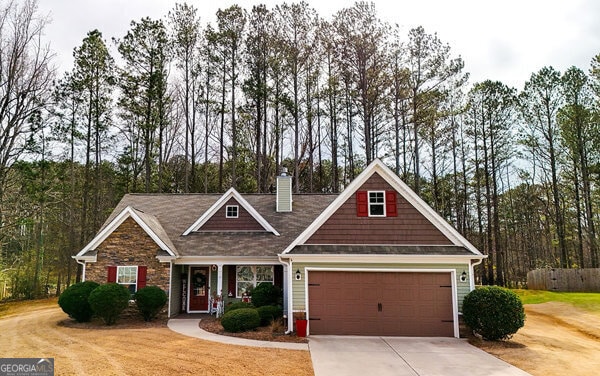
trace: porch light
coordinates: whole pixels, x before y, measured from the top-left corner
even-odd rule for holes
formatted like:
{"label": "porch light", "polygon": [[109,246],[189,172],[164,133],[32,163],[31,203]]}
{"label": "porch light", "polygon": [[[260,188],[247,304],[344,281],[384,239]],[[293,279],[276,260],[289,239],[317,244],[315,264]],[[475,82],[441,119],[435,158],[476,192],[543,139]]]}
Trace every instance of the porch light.
{"label": "porch light", "polygon": [[467,280],[467,275],[466,271],[463,271],[460,276],[460,281],[462,282],[466,282]]}
{"label": "porch light", "polygon": [[297,280],[301,280],[302,276],[300,271],[298,268],[295,274],[295,279]]}

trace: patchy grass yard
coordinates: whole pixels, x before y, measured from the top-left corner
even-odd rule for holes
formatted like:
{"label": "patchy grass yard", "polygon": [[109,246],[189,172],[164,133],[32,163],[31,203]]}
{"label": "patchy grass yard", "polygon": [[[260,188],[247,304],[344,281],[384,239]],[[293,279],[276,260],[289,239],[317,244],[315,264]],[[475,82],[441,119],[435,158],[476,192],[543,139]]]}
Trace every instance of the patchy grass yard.
{"label": "patchy grass yard", "polygon": [[534,375],[546,376],[561,375],[581,376],[596,374],[600,368],[600,303],[600,294],[592,293],[564,293],[524,290],[515,290],[524,302],[527,316],[525,326],[508,341],[492,342],[473,339],[472,343],[486,351]]}
{"label": "patchy grass yard", "polygon": [[172,375],[314,375],[309,351],[297,351],[246,347],[221,344],[188,337],[175,333],[161,325],[141,325],[133,327],[116,326],[91,328],[84,325],[74,324],[58,306],[55,298],[43,301],[10,303],[0,304],[0,353],[4,357],[55,357],[55,375]]}
{"label": "patchy grass yard", "polygon": [[600,293],[580,293],[558,292],[554,292],[535,290],[512,290],[518,294],[524,304],[538,304],[548,302],[558,302],[567,303],[590,312],[600,314]]}

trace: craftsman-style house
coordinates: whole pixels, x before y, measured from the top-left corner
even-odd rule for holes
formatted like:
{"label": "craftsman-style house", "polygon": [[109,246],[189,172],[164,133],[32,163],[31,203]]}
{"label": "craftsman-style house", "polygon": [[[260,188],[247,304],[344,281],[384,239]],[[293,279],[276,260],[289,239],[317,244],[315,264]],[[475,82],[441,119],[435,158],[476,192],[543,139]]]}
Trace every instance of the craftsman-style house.
{"label": "craftsman-style house", "polygon": [[208,312],[210,299],[221,299],[226,303],[242,299],[250,289],[262,282],[273,283],[284,290],[284,311],[288,318],[288,326],[293,329],[294,317],[304,316],[309,322],[309,334],[338,334],[412,336],[458,336],[458,321],[463,297],[474,288],[473,269],[485,257],[409,188],[379,160],[375,160],[340,194],[292,194],[291,176],[277,176],[276,194],[240,194],[233,188],[222,194],[128,194],[122,199],[93,240],[74,257],[83,267],[84,279],[99,282],[115,282],[125,285],[133,292],[147,285],[157,285],[169,293],[168,317],[182,313]]}

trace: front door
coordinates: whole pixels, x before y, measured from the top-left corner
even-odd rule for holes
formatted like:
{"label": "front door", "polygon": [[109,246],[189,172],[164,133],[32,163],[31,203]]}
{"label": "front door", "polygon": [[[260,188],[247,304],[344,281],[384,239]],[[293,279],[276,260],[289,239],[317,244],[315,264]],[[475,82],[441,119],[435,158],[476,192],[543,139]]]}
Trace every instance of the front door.
{"label": "front door", "polygon": [[208,293],[209,271],[208,267],[191,267],[190,273],[189,294],[189,311],[208,311]]}

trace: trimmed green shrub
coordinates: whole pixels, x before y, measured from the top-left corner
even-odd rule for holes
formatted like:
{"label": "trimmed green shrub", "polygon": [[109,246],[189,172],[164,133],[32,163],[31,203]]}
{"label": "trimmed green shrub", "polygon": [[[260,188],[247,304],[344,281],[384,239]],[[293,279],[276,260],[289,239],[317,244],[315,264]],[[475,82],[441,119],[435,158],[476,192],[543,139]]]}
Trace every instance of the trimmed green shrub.
{"label": "trimmed green shrub", "polygon": [[124,309],[127,308],[131,295],[128,289],[122,285],[115,283],[109,283],[98,286],[89,296],[88,301],[92,309],[96,315],[102,318],[106,325],[110,325],[114,324]]}
{"label": "trimmed green shrub", "polygon": [[240,302],[236,302],[226,306],[224,310],[225,313],[239,309],[246,308],[255,308],[255,307],[252,303]]}
{"label": "trimmed green shrub", "polygon": [[61,294],[58,300],[59,305],[63,311],[78,322],[89,322],[93,315],[93,311],[88,302],[88,298],[91,292],[99,286],[101,286],[97,283],[92,281],[86,281],[77,283],[70,286]]}
{"label": "trimmed green shrub", "polygon": [[280,288],[272,284],[267,282],[262,282],[251,291],[252,302],[256,308],[257,307],[271,305],[278,305],[282,303],[282,292]]}
{"label": "trimmed green shrub", "polygon": [[274,320],[283,316],[283,312],[281,308],[277,306],[267,305],[256,308],[260,318],[260,322],[261,326],[265,326],[270,324]]}
{"label": "trimmed green shrub", "polygon": [[160,311],[165,305],[168,299],[166,294],[163,290],[156,286],[147,286],[137,291],[134,296],[136,303],[138,309],[144,318],[145,321],[150,321],[157,316]]}
{"label": "trimmed green shrub", "polygon": [[508,339],[524,325],[525,317],[524,309],[521,301],[515,293],[509,290],[500,287],[492,286],[487,286],[472,291],[464,297],[463,306],[463,317],[466,324],[476,333],[488,340],[501,340]]}
{"label": "trimmed green shrub", "polygon": [[260,318],[257,310],[253,308],[242,308],[227,312],[226,312],[221,319],[221,323],[224,329],[228,332],[234,333],[246,331],[251,330],[257,328],[260,324]]}

